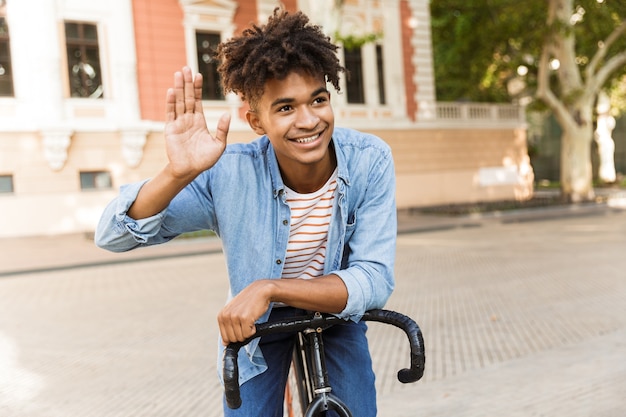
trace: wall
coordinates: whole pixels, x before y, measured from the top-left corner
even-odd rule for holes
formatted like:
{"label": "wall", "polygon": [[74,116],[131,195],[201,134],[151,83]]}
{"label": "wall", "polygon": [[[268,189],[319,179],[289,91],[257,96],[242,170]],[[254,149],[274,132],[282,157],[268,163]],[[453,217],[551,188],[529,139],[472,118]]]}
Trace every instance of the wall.
{"label": "wall", "polygon": [[[124,158],[121,135],[116,132],[103,133],[85,132],[74,135],[68,150],[68,158],[63,168],[57,171],[51,170],[43,155],[42,139],[35,133],[0,134],[0,166],[14,173],[14,195],[0,195],[0,237],[85,232],[92,232],[103,208],[117,193],[119,185],[152,177],[166,162],[162,133],[155,131],[147,135],[141,162],[137,167],[131,167]],[[517,175],[524,166],[526,151],[524,131],[507,129],[435,129],[373,130],[368,131],[381,137],[392,147],[397,175],[397,202],[399,208],[406,208],[464,202],[527,198],[532,191],[532,177],[526,177],[527,183],[519,182],[519,176],[505,170],[508,165]],[[80,191],[79,171],[102,167],[112,173],[113,189],[101,191]],[[230,133],[229,142],[245,142],[254,137],[251,131],[237,130]],[[1,156],[12,155],[10,159]]]}
{"label": "wall", "polygon": [[525,129],[499,129],[475,128],[470,130],[460,129],[420,129],[404,131],[372,131],[382,137],[391,145],[394,156],[397,178],[397,203],[399,208],[406,208],[467,202],[528,199],[533,193],[533,175],[527,155]]}

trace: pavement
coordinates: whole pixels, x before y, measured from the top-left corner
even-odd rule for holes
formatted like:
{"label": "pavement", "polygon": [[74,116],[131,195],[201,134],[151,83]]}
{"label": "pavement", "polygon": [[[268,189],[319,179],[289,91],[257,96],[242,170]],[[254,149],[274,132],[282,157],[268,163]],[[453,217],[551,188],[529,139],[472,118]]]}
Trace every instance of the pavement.
{"label": "pavement", "polygon": [[[626,408],[626,283],[623,272],[626,268],[626,195],[617,191],[599,203],[499,212],[468,216],[427,215],[417,211],[399,211],[397,287],[387,307],[414,317],[424,332],[427,352],[427,372],[419,383],[404,386],[395,380],[395,371],[407,365],[406,342],[395,329],[374,324],[370,328],[370,346],[376,369],[380,416],[531,417],[622,417]],[[115,255],[95,247],[90,236],[77,234],[0,240],[0,417],[54,417],[221,416],[221,392],[216,382],[212,347],[216,336],[215,314],[224,302],[226,274],[217,238],[177,239],[165,245]]]}

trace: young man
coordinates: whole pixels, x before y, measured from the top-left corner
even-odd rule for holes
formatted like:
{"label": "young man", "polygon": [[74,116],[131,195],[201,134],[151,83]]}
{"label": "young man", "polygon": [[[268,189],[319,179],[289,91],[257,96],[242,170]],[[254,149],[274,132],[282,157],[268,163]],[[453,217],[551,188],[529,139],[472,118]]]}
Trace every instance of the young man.
{"label": "young man", "polygon": [[[227,115],[219,119],[215,133],[208,132],[201,103],[201,75],[193,77],[189,67],[174,75],[174,88],[168,90],[165,135],[168,164],[151,180],[121,187],[120,196],[105,209],[96,232],[96,245],[116,252],[167,241],[184,232],[210,228],[221,238],[229,274],[231,297],[218,316],[222,344],[241,340],[254,334],[254,323],[303,314],[303,310],[327,312],[346,319],[347,325],[334,327],[323,333],[329,378],[334,391],[358,417],[376,416],[374,377],[365,334],[366,326],[358,321],[365,310],[383,307],[394,287],[393,274],[396,232],[395,182],[393,162],[389,147],[377,137],[352,130],[335,128],[327,82],[339,92],[339,73],[343,71],[329,38],[302,13],[290,14],[277,9],[264,26],[252,28],[219,46],[217,54],[224,90],[236,92],[251,105],[245,118],[259,138],[251,143],[225,145],[230,121]],[[239,364],[243,405],[239,410],[224,409],[227,416],[282,416],[284,389],[294,339],[287,335],[257,339],[240,352]]]}

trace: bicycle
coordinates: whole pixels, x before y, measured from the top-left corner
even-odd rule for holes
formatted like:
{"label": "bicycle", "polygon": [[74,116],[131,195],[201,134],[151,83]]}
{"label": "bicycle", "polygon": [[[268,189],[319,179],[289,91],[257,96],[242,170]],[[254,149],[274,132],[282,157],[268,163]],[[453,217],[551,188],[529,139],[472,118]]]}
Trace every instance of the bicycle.
{"label": "bicycle", "polygon": [[[352,417],[352,413],[339,397],[334,395],[328,380],[324,355],[322,334],[324,329],[347,322],[333,315],[316,312],[311,315],[260,324],[256,325],[256,333],[244,341],[230,344],[225,348],[223,362],[224,394],[228,407],[235,409],[241,407],[241,401],[238,380],[237,356],[240,349],[255,338],[283,332],[296,332],[296,341],[293,355],[292,368],[294,372],[296,389],[304,417],[324,416],[327,410],[334,410],[342,417]],[[399,370],[397,374],[398,380],[403,383],[417,382],[423,375],[425,363],[424,343],[421,331],[416,322],[409,317],[394,311],[378,309],[365,312],[361,320],[379,322],[393,325],[406,332],[410,345],[410,367]]]}

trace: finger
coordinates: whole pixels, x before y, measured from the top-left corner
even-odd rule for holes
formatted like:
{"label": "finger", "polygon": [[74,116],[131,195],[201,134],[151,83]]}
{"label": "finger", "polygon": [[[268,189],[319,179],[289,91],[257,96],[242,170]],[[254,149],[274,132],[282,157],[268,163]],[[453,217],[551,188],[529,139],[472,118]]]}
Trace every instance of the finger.
{"label": "finger", "polygon": [[194,111],[196,102],[195,97],[195,92],[193,78],[190,67],[184,67],[183,70],[184,94],[185,113],[193,113]]}
{"label": "finger", "polygon": [[195,106],[194,111],[198,113],[203,113],[202,102],[202,91],[203,77],[201,73],[197,73],[193,81],[194,89]]}
{"label": "finger", "polygon": [[218,315],[218,325],[222,342],[224,345],[228,345],[230,343],[234,340],[232,332],[230,330],[230,326],[225,323],[221,315]]}
{"label": "finger", "polygon": [[220,327],[220,333],[222,340],[223,345],[227,345],[235,341],[235,338],[232,332],[229,331],[229,329]]}
{"label": "finger", "polygon": [[175,107],[175,112],[174,117],[175,117],[184,113],[184,102],[183,81],[183,77],[182,72],[178,71],[174,73],[174,85]]}
{"label": "finger", "polygon": [[231,118],[231,116],[229,113],[225,113],[219,118],[217,126],[215,136],[216,139],[225,144],[227,141],[227,135],[228,135]]}
{"label": "finger", "polygon": [[250,337],[256,333],[256,328],[254,322],[249,322],[246,320],[242,320],[235,316],[226,320],[225,315],[218,318],[220,332],[224,345],[235,342],[241,342]]}
{"label": "finger", "polygon": [[250,324],[247,326],[248,327],[243,329],[244,331],[243,338],[246,339],[252,337],[256,332],[256,327],[254,323],[254,322]]}
{"label": "finger", "polygon": [[232,343],[237,341],[237,328],[240,328],[240,324],[233,315],[228,311],[228,305],[219,313],[217,318],[221,336],[224,344]]}
{"label": "finger", "polygon": [[227,343],[241,342],[246,339],[245,333],[241,323],[236,321],[232,321],[227,325],[224,326],[224,333],[226,336]]}
{"label": "finger", "polygon": [[239,325],[233,324],[234,328],[233,329],[235,333],[235,341],[241,342],[252,336],[256,331],[256,329],[253,322],[249,323],[244,321],[239,323]]}
{"label": "finger", "polygon": [[175,120],[176,116],[176,100],[175,93],[173,88],[169,88],[166,93],[166,121],[170,122]]}

